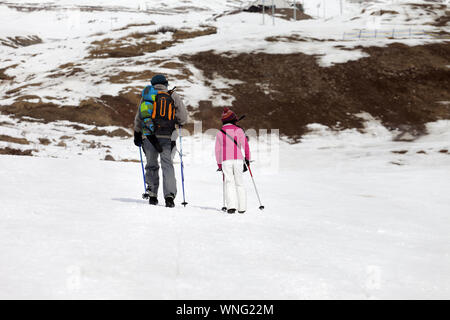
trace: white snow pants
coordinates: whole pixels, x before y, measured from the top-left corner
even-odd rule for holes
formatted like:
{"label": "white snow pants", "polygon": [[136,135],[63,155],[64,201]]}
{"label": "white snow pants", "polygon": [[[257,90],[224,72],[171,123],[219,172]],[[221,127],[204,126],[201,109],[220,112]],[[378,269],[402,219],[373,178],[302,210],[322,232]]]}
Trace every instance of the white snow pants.
{"label": "white snow pants", "polygon": [[247,199],[246,192],[243,181],[243,160],[225,160],[222,164],[222,168],[225,178],[225,190],[226,204],[228,209],[236,209],[239,211],[246,211],[247,207]]}

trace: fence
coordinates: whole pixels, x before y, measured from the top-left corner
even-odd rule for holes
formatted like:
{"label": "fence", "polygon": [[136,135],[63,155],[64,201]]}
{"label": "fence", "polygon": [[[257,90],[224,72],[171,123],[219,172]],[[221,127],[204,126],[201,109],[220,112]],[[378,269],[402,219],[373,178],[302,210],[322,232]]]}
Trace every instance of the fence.
{"label": "fence", "polygon": [[394,29],[388,30],[367,30],[363,29],[355,31],[343,33],[343,40],[362,40],[381,39],[385,38],[390,39],[404,39],[417,38],[421,39],[425,38],[434,39],[450,39],[450,35],[446,34],[442,34],[434,33],[429,31],[414,29]]}

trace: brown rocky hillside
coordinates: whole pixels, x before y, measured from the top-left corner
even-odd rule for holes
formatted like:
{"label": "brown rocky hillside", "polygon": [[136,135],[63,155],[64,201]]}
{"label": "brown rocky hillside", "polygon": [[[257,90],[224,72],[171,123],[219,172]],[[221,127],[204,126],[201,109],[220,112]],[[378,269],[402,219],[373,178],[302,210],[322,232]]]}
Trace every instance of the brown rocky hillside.
{"label": "brown rocky hillside", "polygon": [[[305,132],[308,123],[320,123],[337,129],[350,128],[361,128],[363,120],[354,114],[367,112],[381,120],[384,125],[391,129],[397,128],[418,135],[424,133],[424,123],[441,119],[450,119],[450,107],[447,103],[450,99],[450,47],[448,43],[432,44],[412,47],[395,43],[386,47],[360,48],[371,56],[325,68],[318,65],[315,57],[301,53],[281,55],[261,54],[240,54],[236,56],[218,55],[211,52],[204,52],[191,56],[185,56],[184,60],[193,64],[204,72],[207,79],[213,80],[216,75],[245,82],[222,91],[233,95],[237,98],[231,105],[238,114],[247,114],[244,126],[254,128],[279,128],[282,134],[297,139]],[[206,122],[203,127],[215,127],[219,125],[220,108],[213,108],[210,102],[204,101],[199,109],[194,112],[194,118]]]}

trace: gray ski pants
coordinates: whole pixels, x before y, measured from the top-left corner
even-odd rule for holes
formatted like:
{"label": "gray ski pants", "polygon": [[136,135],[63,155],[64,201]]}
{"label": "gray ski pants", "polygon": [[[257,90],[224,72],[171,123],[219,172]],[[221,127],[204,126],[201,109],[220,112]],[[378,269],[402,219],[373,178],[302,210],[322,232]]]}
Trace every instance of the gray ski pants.
{"label": "gray ski pants", "polygon": [[167,138],[158,138],[159,142],[163,150],[161,155],[147,139],[143,139],[143,147],[147,162],[145,167],[146,173],[146,178],[150,193],[151,196],[157,196],[159,187],[159,171],[158,156],[160,155],[161,161],[160,159],[163,175],[163,190],[164,198],[171,196],[176,197],[177,192],[177,188],[174,168],[173,164],[172,149],[171,145],[172,145],[171,139]]}

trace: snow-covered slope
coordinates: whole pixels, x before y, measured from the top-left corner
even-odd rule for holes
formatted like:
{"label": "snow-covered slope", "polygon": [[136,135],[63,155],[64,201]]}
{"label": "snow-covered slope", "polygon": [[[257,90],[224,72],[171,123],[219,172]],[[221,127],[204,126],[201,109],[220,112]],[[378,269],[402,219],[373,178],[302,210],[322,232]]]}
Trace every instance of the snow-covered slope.
{"label": "snow-covered slope", "polygon": [[[407,298],[448,298],[450,294],[450,239],[448,231],[450,203],[445,191],[450,187],[448,176],[450,156],[436,150],[448,145],[448,135],[440,136],[448,123],[435,127],[434,150],[426,147],[425,154],[416,153],[424,146],[385,142],[378,127],[378,137],[349,135],[324,137],[320,129],[301,144],[294,147],[282,144],[280,148],[280,170],[270,170],[260,161],[254,164],[256,182],[266,209],[261,213],[248,175],[245,182],[249,197],[249,211],[243,215],[229,215],[220,211],[222,196],[221,176],[216,172],[213,157],[204,157],[203,163],[193,163],[193,142],[186,139],[186,190],[188,207],[181,207],[181,189],[178,164],[177,170],[179,194],[176,208],[150,207],[141,197],[142,183],[139,164],[90,160],[83,156],[66,159],[0,156],[0,298],[89,298],[202,299]],[[203,145],[203,154],[212,153],[213,144],[212,140]],[[407,154],[390,153],[407,147]]]}
{"label": "snow-covered slope", "polygon": [[[183,2],[173,0],[148,2],[136,1],[94,1],[80,2],[68,1],[31,4],[25,1],[0,2],[0,13],[3,23],[0,39],[19,36],[38,36],[43,42],[32,46],[16,48],[0,45],[0,54],[6,58],[0,60],[0,68],[6,68],[5,74],[14,79],[4,82],[0,91],[3,105],[11,104],[25,96],[37,96],[44,103],[55,103],[59,105],[77,105],[87,97],[99,97],[104,94],[116,95],[125,90],[142,84],[142,80],[119,83],[112,83],[109,78],[122,72],[138,72],[144,70],[167,73],[177,78],[177,86],[185,97],[188,104],[197,107],[199,101],[209,99],[204,93],[209,91],[202,83],[201,72],[188,65],[186,70],[178,68],[167,69],[161,66],[161,59],[178,63],[180,55],[210,50],[217,52],[230,52],[304,53],[317,56],[320,64],[326,66],[358,59],[365,56],[357,46],[384,46],[393,42],[403,42],[411,46],[444,40],[432,34],[449,29],[446,25],[439,27],[431,25],[439,16],[445,15],[446,6],[431,1],[399,2],[393,4],[389,1],[368,2],[361,5],[346,1],[342,16],[335,9],[330,17],[293,22],[277,17],[273,27],[271,19],[266,18],[266,24],[262,25],[262,15],[243,12],[223,15],[236,9],[244,8],[246,2],[236,1],[197,1]],[[110,59],[92,59],[90,52],[96,45],[112,39],[120,41],[122,46],[136,46],[136,38],[133,34],[148,34],[164,26],[185,30],[195,31],[206,25],[216,28],[216,33],[180,41],[156,51],[129,57]],[[168,33],[155,35],[153,41],[160,43],[173,40],[174,34]],[[282,36],[298,37],[304,41],[265,41],[271,37],[278,38]],[[73,74],[65,67],[69,64],[77,66],[77,73]],[[305,7],[308,11],[315,6],[309,1]],[[17,5],[28,9],[18,10]],[[427,5],[434,6],[431,12]],[[361,37],[360,30],[365,30]]]}
{"label": "snow-covered slope", "polygon": [[[175,84],[187,103],[196,111],[200,100],[232,101],[233,96],[214,95],[214,88],[226,89],[240,81],[215,76],[213,82],[181,56],[211,50],[215,53],[303,53],[315,56],[321,68],[366,57],[359,46],[385,46],[397,41],[409,45],[446,41],[435,34],[448,32],[448,26],[433,24],[447,13],[437,2],[414,0],[415,5],[406,5],[406,1],[371,1],[361,4],[346,0],[342,16],[336,1],[326,2],[331,7],[317,7],[322,1],[307,1],[306,12],[317,19],[293,22],[276,16],[274,27],[267,15],[263,26],[261,14],[235,11],[244,6],[242,1],[115,1],[111,0],[69,1],[0,1],[0,111],[12,106],[17,108],[0,115],[0,153],[34,155],[30,157],[0,155],[0,298],[171,298],[198,299],[407,298],[450,298],[450,237],[448,232],[450,203],[446,190],[450,188],[450,121],[442,120],[426,124],[428,136],[409,136],[406,131],[388,130],[366,113],[359,116],[367,120],[365,128],[335,131],[313,122],[299,144],[293,145],[278,138],[250,137],[256,182],[266,209],[261,213],[249,176],[245,176],[250,208],[246,214],[233,216],[222,213],[221,175],[216,172],[211,136],[197,134],[183,139],[188,207],[181,207],[180,162],[175,158],[179,193],[176,208],[152,207],[139,198],[143,188],[138,149],[132,144],[132,130],[105,122],[55,120],[52,114],[62,111],[54,105],[72,105],[75,113],[100,105],[122,115],[101,99],[102,95],[132,95],[147,82],[153,73],[162,72]],[[413,29],[407,36],[378,33],[376,38],[371,31]],[[109,49],[133,48],[120,58],[106,55]],[[438,101],[445,107],[449,101]],[[427,33],[414,33],[417,28]]]}

